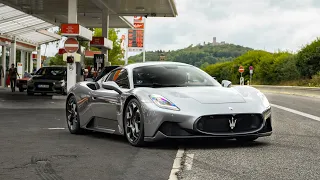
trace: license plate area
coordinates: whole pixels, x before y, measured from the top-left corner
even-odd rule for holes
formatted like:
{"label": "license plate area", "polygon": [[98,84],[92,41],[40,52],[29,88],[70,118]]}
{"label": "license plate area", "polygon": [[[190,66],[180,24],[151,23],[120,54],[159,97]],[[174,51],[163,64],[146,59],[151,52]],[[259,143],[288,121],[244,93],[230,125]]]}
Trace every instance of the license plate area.
{"label": "license plate area", "polygon": [[49,85],[38,85],[38,88],[49,88]]}

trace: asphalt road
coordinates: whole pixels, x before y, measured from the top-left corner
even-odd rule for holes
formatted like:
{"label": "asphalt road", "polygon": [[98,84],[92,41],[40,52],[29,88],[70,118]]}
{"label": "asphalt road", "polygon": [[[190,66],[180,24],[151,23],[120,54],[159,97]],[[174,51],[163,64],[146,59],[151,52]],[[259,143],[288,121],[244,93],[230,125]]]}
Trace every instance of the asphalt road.
{"label": "asphalt road", "polygon": [[[273,120],[274,134],[270,137],[258,139],[255,143],[250,143],[242,145],[234,141],[211,141],[205,140],[180,142],[168,141],[152,144],[145,148],[136,148],[129,145],[123,137],[99,133],[91,133],[84,135],[70,135],[66,128],[63,100],[54,100],[49,96],[43,96],[29,97],[18,92],[14,94],[0,90],[0,179],[47,180],[121,180],[168,180],[178,148],[185,150],[183,160],[183,170],[178,174],[180,178],[187,180],[236,179],[315,179],[320,180],[320,122],[277,108],[273,108]],[[267,94],[271,103],[307,113],[320,117],[320,99],[286,95],[277,95]]]}

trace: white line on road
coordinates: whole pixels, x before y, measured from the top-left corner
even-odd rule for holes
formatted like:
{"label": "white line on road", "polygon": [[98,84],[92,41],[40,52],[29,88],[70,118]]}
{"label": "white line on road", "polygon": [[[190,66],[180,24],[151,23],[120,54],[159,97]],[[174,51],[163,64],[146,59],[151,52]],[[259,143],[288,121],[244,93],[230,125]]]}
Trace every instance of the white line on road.
{"label": "white line on road", "polygon": [[180,171],[181,165],[181,161],[184,153],[184,149],[180,148],[179,149],[174,160],[172,169],[168,180],[178,180],[177,174],[176,173]]}
{"label": "white line on road", "polygon": [[47,128],[50,130],[64,130],[66,128]]}
{"label": "white line on road", "polygon": [[303,112],[288,108],[274,104],[271,104],[271,106],[284,110],[290,112],[294,113],[298,115],[302,116],[318,121],[320,121],[320,117],[319,117],[309,114]]}
{"label": "white line on road", "polygon": [[194,154],[187,154],[186,158],[185,165],[186,170],[191,170],[192,168],[193,161],[194,157]]}

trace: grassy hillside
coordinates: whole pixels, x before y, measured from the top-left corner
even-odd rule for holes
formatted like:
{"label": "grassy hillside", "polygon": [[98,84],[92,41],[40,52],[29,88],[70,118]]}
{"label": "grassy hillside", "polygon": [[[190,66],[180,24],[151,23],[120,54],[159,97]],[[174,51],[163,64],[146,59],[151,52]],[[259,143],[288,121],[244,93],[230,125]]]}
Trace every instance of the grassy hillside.
{"label": "grassy hillside", "polygon": [[245,82],[250,79],[249,66],[253,66],[254,68],[252,82],[253,84],[276,85],[310,86],[320,87],[320,39],[317,39],[311,43],[304,46],[301,50],[294,54],[287,52],[278,52],[272,53],[259,50],[252,50],[236,58],[232,61],[212,64],[203,68],[209,74],[216,77],[219,81],[226,79],[233,81],[234,84],[239,84],[240,73],[237,71],[240,65],[244,66],[245,71],[243,75]]}
{"label": "grassy hillside", "polygon": [[[213,46],[212,44],[206,44],[200,45],[200,44],[195,46],[191,45],[186,48],[173,51],[150,51],[146,52],[146,61],[159,61],[161,54],[165,56],[165,61],[171,61],[187,63],[198,67],[205,68],[206,66],[220,62],[226,62],[231,61],[235,58],[240,56],[253,49],[250,48],[232,44],[228,44],[218,45]],[[129,57],[129,61],[136,62],[141,62],[143,58],[142,53],[135,56]]]}

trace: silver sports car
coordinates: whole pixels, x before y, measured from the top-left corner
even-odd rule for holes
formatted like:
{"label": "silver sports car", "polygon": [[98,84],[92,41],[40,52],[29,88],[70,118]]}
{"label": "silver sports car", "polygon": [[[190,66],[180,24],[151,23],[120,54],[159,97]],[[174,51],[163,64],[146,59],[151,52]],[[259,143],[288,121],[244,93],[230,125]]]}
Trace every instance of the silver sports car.
{"label": "silver sports car", "polygon": [[191,65],[174,62],[146,62],[126,65],[112,70],[97,82],[80,82],[71,88],[67,96],[66,107],[67,124],[70,132],[74,134],[82,133],[84,129],[114,134],[124,135],[132,146],[140,146],[149,141],[154,141],[166,138],[205,138],[209,137],[220,138],[230,138],[245,141],[252,141],[263,136],[270,136],[272,132],[271,108],[265,95],[258,90],[250,86],[237,86],[231,87],[231,81],[224,80],[221,84],[205,72]]}

